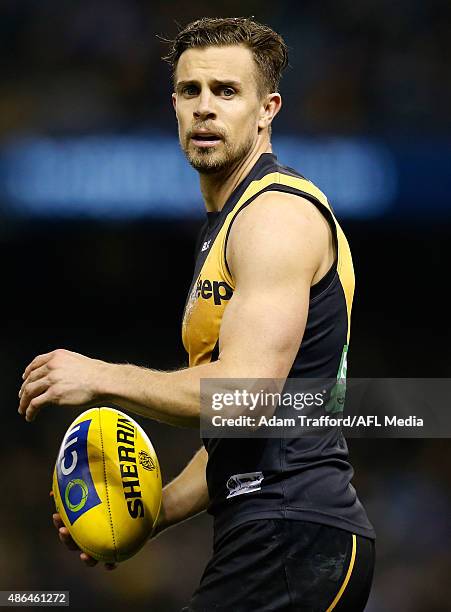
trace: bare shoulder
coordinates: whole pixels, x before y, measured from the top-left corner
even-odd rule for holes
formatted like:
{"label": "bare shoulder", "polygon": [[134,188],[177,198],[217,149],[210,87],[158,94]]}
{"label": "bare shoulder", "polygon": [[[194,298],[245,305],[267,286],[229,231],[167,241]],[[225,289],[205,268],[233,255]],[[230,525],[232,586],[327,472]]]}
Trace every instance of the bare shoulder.
{"label": "bare shoulder", "polygon": [[298,269],[303,268],[306,273],[311,275],[312,284],[331,266],[334,257],[332,233],[328,222],[322,213],[308,200],[296,195],[279,192],[266,192],[257,198],[239,213],[232,226],[227,247],[226,257],[233,275],[237,275],[244,262],[250,262],[254,266],[261,263],[268,265],[294,266]]}

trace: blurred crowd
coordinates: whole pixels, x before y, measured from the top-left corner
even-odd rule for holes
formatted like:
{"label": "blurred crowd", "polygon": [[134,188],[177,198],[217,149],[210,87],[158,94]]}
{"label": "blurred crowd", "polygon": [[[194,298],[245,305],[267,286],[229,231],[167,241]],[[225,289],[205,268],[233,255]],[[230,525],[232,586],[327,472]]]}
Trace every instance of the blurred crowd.
{"label": "blurred crowd", "polygon": [[290,102],[277,120],[281,131],[311,133],[369,133],[397,135],[442,133],[451,127],[451,88],[447,59],[451,54],[451,39],[449,32],[451,5],[447,0],[413,0],[315,1],[264,3],[254,0],[207,3],[202,1],[157,3],[150,0],[110,0],[59,2],[55,0],[2,0],[0,7],[0,51],[2,58],[2,76],[0,88],[0,138],[25,133],[53,134],[104,130],[117,131],[151,128],[155,125],[172,130],[174,126],[169,98],[171,90],[169,69],[160,59],[167,47],[156,37],[172,38],[180,26],[199,16],[253,16],[281,32],[290,47],[290,67],[286,72],[281,89]]}

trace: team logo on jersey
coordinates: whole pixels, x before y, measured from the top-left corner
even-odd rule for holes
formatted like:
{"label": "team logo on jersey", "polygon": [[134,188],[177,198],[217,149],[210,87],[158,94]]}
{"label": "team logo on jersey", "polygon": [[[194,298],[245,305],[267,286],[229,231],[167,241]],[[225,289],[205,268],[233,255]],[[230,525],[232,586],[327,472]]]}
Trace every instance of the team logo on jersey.
{"label": "team logo on jersey", "polygon": [[236,496],[254,492],[261,489],[261,484],[264,478],[263,473],[260,471],[254,472],[232,475],[227,481],[226,486],[229,491],[227,498],[228,499]]}
{"label": "team logo on jersey", "polygon": [[344,345],[337,375],[337,379],[335,384],[331,391],[329,400],[326,406],[326,411],[330,413],[342,413],[344,410],[346,391],[347,359],[348,345]]}
{"label": "team logo on jersey", "polygon": [[210,246],[211,240],[210,238],[209,240],[205,241],[202,246],[201,251],[202,252],[206,251]]}

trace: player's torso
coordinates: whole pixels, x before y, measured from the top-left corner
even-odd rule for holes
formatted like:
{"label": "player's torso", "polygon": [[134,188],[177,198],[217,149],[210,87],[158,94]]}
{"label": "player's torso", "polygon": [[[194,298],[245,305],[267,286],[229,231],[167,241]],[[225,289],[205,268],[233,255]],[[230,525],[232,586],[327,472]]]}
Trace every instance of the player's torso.
{"label": "player's torso", "polygon": [[223,252],[227,228],[227,224],[221,224],[219,215],[210,216],[207,231],[203,233],[199,252],[197,258],[194,277],[186,302],[182,326],[182,336],[184,345],[189,357],[189,363],[190,367],[209,362],[217,356],[219,336],[222,318],[226,307],[233,294],[233,284],[223,270]]}
{"label": "player's torso", "polygon": [[[295,194],[310,201],[320,210],[329,222],[334,238],[337,255],[335,263],[323,278],[311,288],[308,317],[302,341],[290,372],[289,378],[334,379],[344,375],[346,368],[346,358],[350,329],[350,317],[354,288],[354,274],[349,246],[324,194],[312,183],[290,169],[280,166],[273,154],[263,154],[248,176],[237,188],[219,213],[211,213],[199,244],[193,279],[184,311],[182,335],[190,367],[216,360],[219,353],[219,335],[223,314],[233,294],[235,285],[226,260],[227,241],[237,214],[264,191],[276,191]],[[204,439],[209,455],[207,476],[210,498],[210,511],[215,517],[218,529],[259,516],[288,516],[323,522],[372,536],[372,529],[350,483],[352,469],[347,460],[347,448],[343,437],[335,433],[319,442],[316,438],[298,439]],[[230,495],[230,483],[249,473],[263,479],[258,490],[244,489],[242,494]],[[299,206],[310,205],[300,198]],[[335,498],[330,502],[332,491]]]}
{"label": "player's torso", "polygon": [[[228,268],[225,256],[228,238],[234,220],[242,209],[257,198],[259,194],[268,191],[279,191],[302,196],[313,202],[327,218],[331,225],[338,252],[338,260],[325,277],[318,283],[312,287],[310,301],[315,303],[317,297],[333,280],[334,276],[338,276],[341,294],[336,296],[336,314],[340,311],[342,315],[342,327],[345,327],[345,343],[348,339],[350,316],[354,287],[354,277],[351,256],[346,238],[336,222],[326,197],[314,184],[289,169],[279,165],[272,154],[263,154],[250,174],[234,192],[219,213],[210,213],[199,244],[193,280],[185,307],[182,328],[182,337],[185,348],[189,356],[189,365],[193,366],[209,362],[217,357],[217,346],[222,317],[235,288],[233,278]],[[338,321],[335,315],[333,319],[336,328]],[[330,346],[329,354],[336,347]],[[340,346],[340,355],[344,346]],[[300,206],[306,204],[300,201]]]}

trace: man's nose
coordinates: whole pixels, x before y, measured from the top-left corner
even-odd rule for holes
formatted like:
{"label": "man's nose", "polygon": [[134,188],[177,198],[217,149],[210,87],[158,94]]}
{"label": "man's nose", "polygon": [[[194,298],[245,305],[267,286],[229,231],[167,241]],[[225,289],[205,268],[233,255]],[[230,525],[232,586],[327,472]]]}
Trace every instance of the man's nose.
{"label": "man's nose", "polygon": [[194,118],[203,120],[215,118],[216,114],[214,108],[214,102],[212,94],[208,91],[203,91],[199,96],[197,100],[197,104],[193,112]]}

